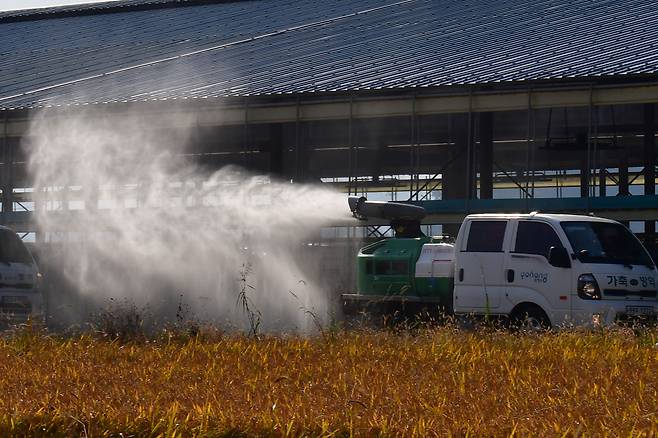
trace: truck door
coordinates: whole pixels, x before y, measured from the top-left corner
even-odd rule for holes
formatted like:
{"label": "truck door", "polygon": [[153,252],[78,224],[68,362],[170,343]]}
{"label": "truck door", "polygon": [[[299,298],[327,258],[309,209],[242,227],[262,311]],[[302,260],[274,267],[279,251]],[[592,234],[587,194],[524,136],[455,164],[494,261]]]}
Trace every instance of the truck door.
{"label": "truck door", "polygon": [[508,220],[502,219],[493,220],[472,220],[468,225],[467,235],[461,242],[461,247],[457,249],[459,253],[456,259],[455,298],[455,310],[461,312],[485,312],[489,309],[495,309],[500,305],[501,295],[505,293],[504,265],[505,261],[504,246]]}
{"label": "truck door", "polygon": [[513,248],[509,254],[505,274],[508,284],[506,295],[508,299],[510,310],[517,303],[527,301],[535,303],[544,309],[553,322],[558,324],[565,321],[569,316],[572,285],[573,278],[571,268],[554,267],[548,263],[548,252],[552,246],[559,248],[564,246],[556,232],[549,223],[533,220],[519,220],[516,229]]}

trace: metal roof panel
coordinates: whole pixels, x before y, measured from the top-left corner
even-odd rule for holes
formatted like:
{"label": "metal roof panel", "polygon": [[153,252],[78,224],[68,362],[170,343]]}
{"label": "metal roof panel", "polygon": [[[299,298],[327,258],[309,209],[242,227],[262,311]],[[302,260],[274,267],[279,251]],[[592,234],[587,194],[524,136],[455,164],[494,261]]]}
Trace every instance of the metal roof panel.
{"label": "metal roof panel", "polygon": [[51,105],[233,96],[244,96],[424,87],[640,75],[655,75],[658,71],[658,4],[651,0],[500,0],[495,2],[440,0],[250,0],[246,1],[125,0],[104,4],[0,14],[0,109]]}

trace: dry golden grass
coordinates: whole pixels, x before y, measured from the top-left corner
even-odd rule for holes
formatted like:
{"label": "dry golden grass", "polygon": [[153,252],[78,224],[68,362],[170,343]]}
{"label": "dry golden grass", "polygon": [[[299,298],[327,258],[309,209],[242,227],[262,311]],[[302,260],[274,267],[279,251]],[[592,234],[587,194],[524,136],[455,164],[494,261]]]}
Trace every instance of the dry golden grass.
{"label": "dry golden grass", "polygon": [[0,342],[0,435],[127,436],[309,435],[314,436],[374,435],[395,436],[465,435],[478,436],[552,436],[591,435],[631,436],[654,435],[658,432],[658,332],[648,331],[639,336],[630,331],[598,333],[576,332],[529,336],[489,332],[459,332],[446,327],[404,333],[355,331],[314,338],[217,336],[180,341],[163,339],[122,344],[86,337],[63,339],[23,332]]}

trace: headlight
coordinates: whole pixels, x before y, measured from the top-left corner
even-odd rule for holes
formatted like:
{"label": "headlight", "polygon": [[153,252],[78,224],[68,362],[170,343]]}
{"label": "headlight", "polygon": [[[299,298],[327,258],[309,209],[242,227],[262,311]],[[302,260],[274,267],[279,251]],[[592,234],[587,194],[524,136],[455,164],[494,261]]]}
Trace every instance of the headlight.
{"label": "headlight", "polygon": [[578,286],[577,291],[578,295],[581,299],[592,300],[601,300],[601,295],[600,290],[598,284],[596,280],[592,274],[581,274],[578,279]]}

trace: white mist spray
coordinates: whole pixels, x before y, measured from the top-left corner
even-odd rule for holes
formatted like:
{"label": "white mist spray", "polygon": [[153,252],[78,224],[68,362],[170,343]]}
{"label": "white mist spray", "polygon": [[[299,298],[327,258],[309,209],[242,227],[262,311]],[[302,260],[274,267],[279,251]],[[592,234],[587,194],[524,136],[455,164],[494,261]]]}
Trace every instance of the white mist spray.
{"label": "white mist spray", "polygon": [[[212,173],[206,172],[187,158],[187,136],[192,132],[193,120],[181,122],[181,114],[159,115],[158,126],[179,126],[175,131],[154,129],[153,122],[134,110],[119,118],[101,113],[82,115],[71,112],[56,117],[45,112],[33,118],[27,143],[30,156],[29,167],[35,186],[37,224],[44,231],[66,231],[67,240],[75,240],[58,260],[50,260],[79,290],[83,297],[101,306],[110,298],[127,298],[140,305],[146,304],[162,313],[169,312],[180,297],[199,318],[244,328],[248,322],[238,302],[242,274],[248,266],[246,282],[252,310],[261,312],[262,329],[305,330],[311,326],[308,309],[321,318],[327,315],[327,285],[319,284],[303,261],[303,242],[323,225],[346,217],[345,196],[320,187],[273,182],[235,168],[224,168]],[[56,305],[57,297],[51,297],[51,305]]]}

